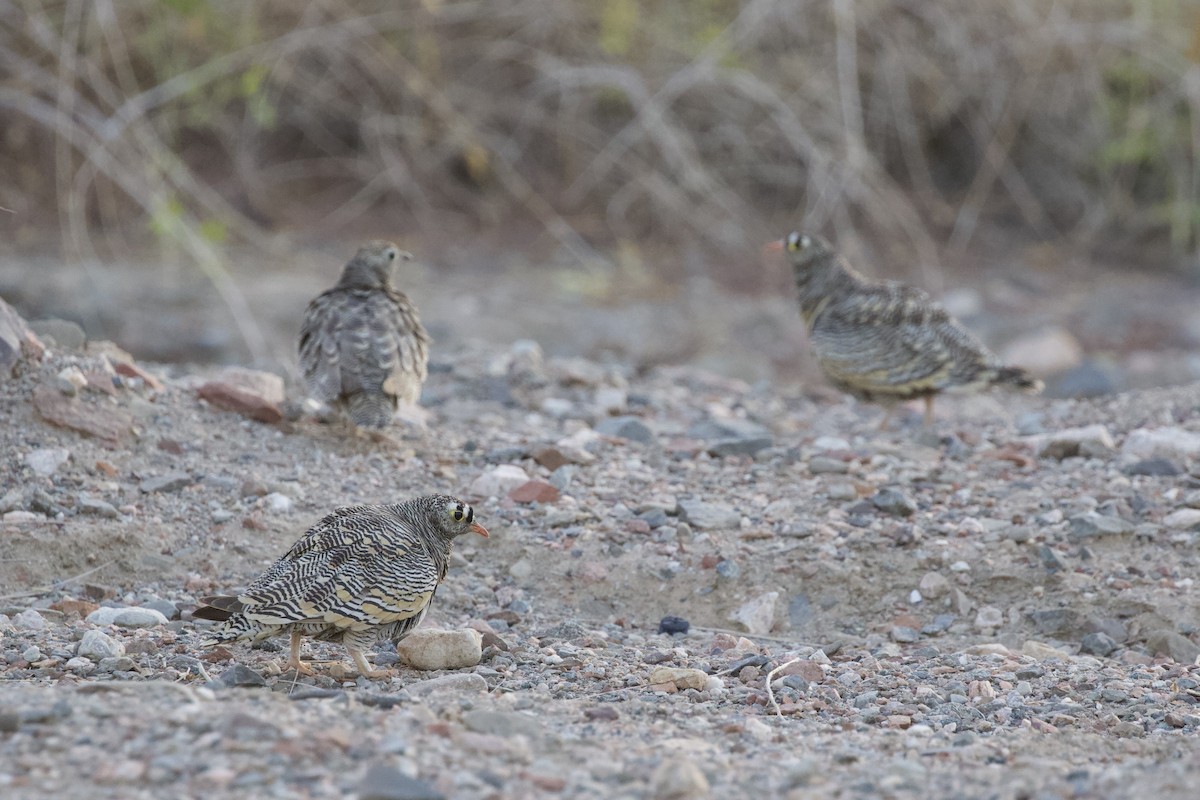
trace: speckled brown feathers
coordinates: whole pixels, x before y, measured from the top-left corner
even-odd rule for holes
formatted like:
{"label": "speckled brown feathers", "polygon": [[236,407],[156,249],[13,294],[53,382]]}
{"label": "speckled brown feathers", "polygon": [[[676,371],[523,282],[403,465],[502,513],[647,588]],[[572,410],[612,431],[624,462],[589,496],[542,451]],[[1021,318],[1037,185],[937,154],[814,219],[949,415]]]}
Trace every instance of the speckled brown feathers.
{"label": "speckled brown feathers", "polygon": [[888,404],[911,398],[926,397],[928,422],[933,396],[944,392],[976,391],[997,385],[1036,393],[1042,384],[1017,367],[1006,366],[973,335],[922,290],[892,282],[874,282],[859,274],[820,237],[793,233],[775,246],[784,250],[792,263],[800,306],[819,365],[834,386],[860,399]]}
{"label": "speckled brown feathers", "polygon": [[193,616],[223,622],[201,643],[206,646],[245,640],[259,640],[287,633],[292,636],[291,666],[305,672],[299,661],[299,642],[305,637],[342,642],[363,674],[373,676],[362,652],[380,638],[398,641],[419,625],[447,571],[453,539],[467,531],[487,536],[470,506],[451,496],[434,495],[400,504],[339,508],[318,522],[275,563],[240,595],[203,598]]}
{"label": "speckled brown feathers", "polygon": [[385,428],[391,421],[399,401],[416,404],[427,372],[429,338],[410,299],[391,284],[397,262],[412,257],[385,240],[365,244],[344,268],[338,284],[315,298],[306,311],[299,342],[299,361],[310,395],[323,403],[344,407],[356,425],[369,428]]}

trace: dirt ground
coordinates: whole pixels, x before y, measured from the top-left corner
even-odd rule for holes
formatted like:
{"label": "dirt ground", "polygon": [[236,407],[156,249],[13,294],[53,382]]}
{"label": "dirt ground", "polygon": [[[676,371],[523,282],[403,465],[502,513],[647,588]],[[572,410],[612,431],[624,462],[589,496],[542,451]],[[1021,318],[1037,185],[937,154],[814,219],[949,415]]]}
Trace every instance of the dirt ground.
{"label": "dirt ground", "polygon": [[[1196,567],[1200,517],[1200,383],[1082,400],[987,395],[941,401],[935,428],[923,431],[916,412],[881,432],[878,409],[848,401],[811,382],[781,380],[768,355],[742,380],[712,371],[738,352],[674,351],[671,336],[645,343],[654,312],[629,312],[624,345],[580,347],[593,325],[582,315],[573,341],[553,338],[569,327],[557,313],[533,334],[471,328],[509,299],[466,291],[463,275],[449,278],[427,316],[438,339],[423,400],[425,426],[399,425],[396,446],[376,445],[307,418],[263,424],[199,400],[196,389],[222,368],[137,362],[154,380],[110,376],[103,345],[77,351],[56,347],[0,385],[0,537],[0,785],[9,797],[303,796],[326,797],[1088,797],[1190,796],[1200,774]],[[335,506],[396,501],[438,491],[468,498],[493,537],[460,544],[427,625],[490,634],[480,666],[425,674],[401,664],[398,678],[372,683],[343,673],[339,648],[314,644],[305,651],[328,665],[309,680],[279,672],[279,647],[205,655],[189,613],[200,595],[244,586],[318,518]],[[98,605],[159,609],[166,622],[139,628],[85,621]],[[730,299],[717,339],[754,329],[752,299]],[[64,401],[112,436],[87,435],[46,421]],[[794,360],[802,333],[764,323],[764,339]],[[548,491],[542,503],[514,500],[511,467]],[[82,657],[80,647],[94,629],[119,646],[108,656]],[[285,290],[289,302],[322,286],[311,274]],[[74,367],[90,384],[68,398],[62,382]],[[664,616],[686,618],[688,634],[658,633]],[[784,320],[786,298],[776,298],[759,315]],[[382,645],[375,663],[395,663],[395,652]]]}

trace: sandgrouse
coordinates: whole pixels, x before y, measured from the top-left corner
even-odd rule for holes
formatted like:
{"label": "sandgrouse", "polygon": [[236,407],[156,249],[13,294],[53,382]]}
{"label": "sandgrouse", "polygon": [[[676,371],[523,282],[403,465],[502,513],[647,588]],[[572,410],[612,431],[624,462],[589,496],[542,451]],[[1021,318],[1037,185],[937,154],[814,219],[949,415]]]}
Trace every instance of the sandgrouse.
{"label": "sandgrouse", "polygon": [[895,402],[921,397],[925,400],[925,425],[932,423],[934,397],[942,392],[975,392],[995,385],[1031,392],[1039,392],[1043,385],[1020,367],[1007,366],[923,290],[890,281],[873,281],[858,273],[821,238],[794,232],[767,248],[785,251],[791,263],[799,293],[799,304],[819,366],[834,386],[862,400],[880,403],[888,410],[880,426],[885,425]]}
{"label": "sandgrouse", "polygon": [[387,241],[373,241],[360,248],[344,268],[338,283],[312,300],[305,314],[299,342],[299,361],[311,397],[323,403],[345,408],[354,424],[362,428],[382,430],[390,424],[399,401],[415,405],[426,377],[429,339],[411,299],[393,286],[392,277],[398,260],[411,260],[411,255]]}
{"label": "sandgrouse", "polygon": [[256,641],[284,634],[291,635],[289,666],[301,673],[312,672],[298,660],[303,637],[342,642],[361,674],[371,679],[387,673],[371,671],[363,651],[384,637],[396,643],[420,625],[448,568],[454,538],[468,532],[489,536],[469,505],[453,497],[435,494],[394,505],[345,507],[337,509],[315,524],[287,553],[238,596],[203,597],[194,617],[222,622],[201,644],[206,647],[237,641]]}

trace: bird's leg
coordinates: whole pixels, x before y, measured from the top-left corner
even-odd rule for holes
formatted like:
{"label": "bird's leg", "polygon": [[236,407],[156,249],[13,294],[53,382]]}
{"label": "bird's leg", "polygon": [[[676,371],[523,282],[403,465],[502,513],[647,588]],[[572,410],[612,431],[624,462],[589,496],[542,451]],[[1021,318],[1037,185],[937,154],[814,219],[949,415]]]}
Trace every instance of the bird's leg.
{"label": "bird's leg", "polygon": [[933,427],[934,421],[934,395],[927,395],[924,399],[925,408],[923,420],[923,424],[925,428],[929,428]]}
{"label": "bird's leg", "polygon": [[386,669],[380,670],[373,670],[367,662],[364,652],[362,650],[354,648],[348,646],[347,649],[356,667],[362,676],[372,680],[394,676],[394,671]]}
{"label": "bird's leg", "polygon": [[296,631],[292,631],[290,635],[290,654],[287,666],[296,670],[298,675],[313,675],[313,669],[300,661],[300,652],[302,640],[302,636],[300,632]]}

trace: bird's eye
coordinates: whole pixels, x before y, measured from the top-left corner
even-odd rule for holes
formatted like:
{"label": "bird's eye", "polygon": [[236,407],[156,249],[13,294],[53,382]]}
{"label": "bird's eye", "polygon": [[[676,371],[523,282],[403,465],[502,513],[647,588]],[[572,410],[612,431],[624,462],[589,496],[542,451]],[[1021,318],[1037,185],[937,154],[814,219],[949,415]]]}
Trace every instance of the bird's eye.
{"label": "bird's eye", "polygon": [[810,237],[806,235],[800,237],[799,244],[800,248],[807,249],[813,243]]}
{"label": "bird's eye", "polygon": [[787,237],[786,244],[787,250],[793,252],[799,249],[799,242],[801,238],[798,233],[794,232]]}
{"label": "bird's eye", "polygon": [[458,504],[455,508],[451,510],[451,517],[455,522],[459,522],[463,520],[464,516],[464,508],[462,504]]}
{"label": "bird's eye", "polygon": [[394,261],[397,257],[397,251],[393,248],[389,248],[387,252],[387,257],[389,261]]}

